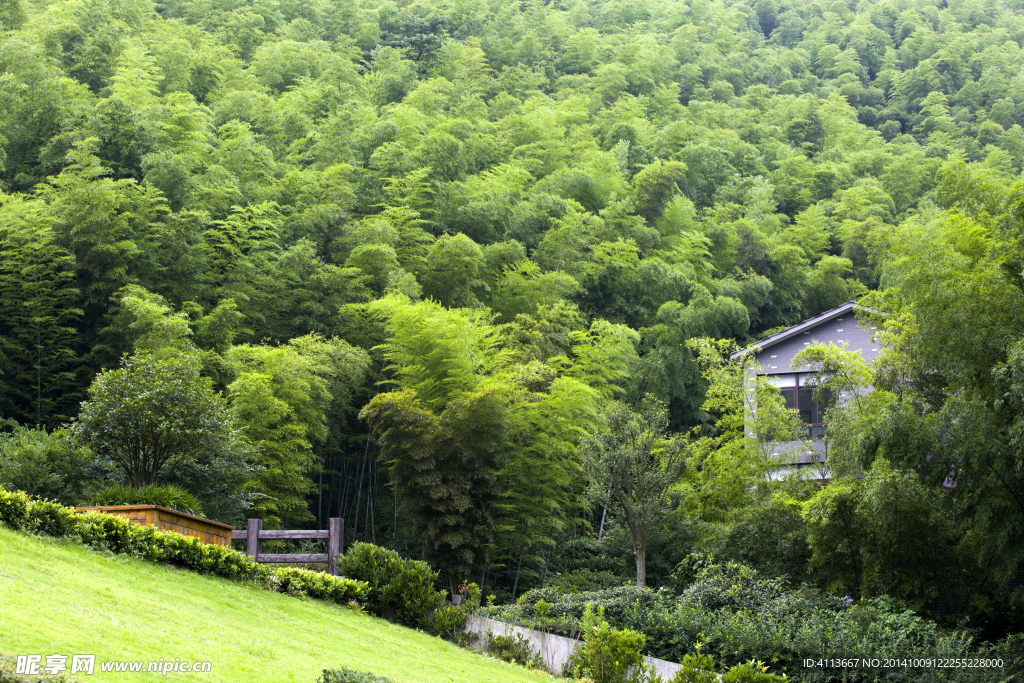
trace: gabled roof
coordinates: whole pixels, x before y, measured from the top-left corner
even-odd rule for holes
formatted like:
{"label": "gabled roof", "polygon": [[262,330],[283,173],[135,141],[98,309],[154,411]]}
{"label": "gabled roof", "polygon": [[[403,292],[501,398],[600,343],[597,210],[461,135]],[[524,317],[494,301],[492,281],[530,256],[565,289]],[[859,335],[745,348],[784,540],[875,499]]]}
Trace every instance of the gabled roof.
{"label": "gabled roof", "polygon": [[853,299],[836,308],[809,319],[758,342],[731,355],[730,359],[735,360],[749,353],[764,351],[777,344],[839,317],[856,309],[871,310],[864,307],[858,306]]}

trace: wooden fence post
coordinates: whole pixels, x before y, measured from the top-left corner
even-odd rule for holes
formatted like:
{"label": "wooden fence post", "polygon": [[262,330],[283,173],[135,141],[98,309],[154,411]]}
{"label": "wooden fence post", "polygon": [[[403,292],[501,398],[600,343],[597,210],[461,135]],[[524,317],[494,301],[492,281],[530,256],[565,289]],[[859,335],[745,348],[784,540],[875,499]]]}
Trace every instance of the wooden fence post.
{"label": "wooden fence post", "polygon": [[259,538],[260,531],[262,531],[263,523],[262,519],[253,519],[251,518],[247,520],[246,544],[246,554],[256,562],[261,550],[261,544]]}
{"label": "wooden fence post", "polygon": [[337,560],[342,551],[344,528],[343,520],[339,518],[329,518],[328,555],[328,572],[330,575],[337,576],[338,572]]}

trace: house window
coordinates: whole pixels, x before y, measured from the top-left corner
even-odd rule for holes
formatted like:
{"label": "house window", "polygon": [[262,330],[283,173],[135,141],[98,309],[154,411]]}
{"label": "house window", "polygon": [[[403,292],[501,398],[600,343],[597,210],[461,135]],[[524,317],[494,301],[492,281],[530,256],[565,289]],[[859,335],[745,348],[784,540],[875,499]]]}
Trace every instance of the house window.
{"label": "house window", "polygon": [[821,400],[814,400],[814,390],[808,383],[811,373],[788,373],[790,374],[770,375],[766,377],[770,384],[778,389],[782,395],[787,409],[798,411],[801,422],[808,427],[809,434],[812,439],[823,438],[825,432],[824,415],[831,402],[831,393],[826,389],[820,390]]}

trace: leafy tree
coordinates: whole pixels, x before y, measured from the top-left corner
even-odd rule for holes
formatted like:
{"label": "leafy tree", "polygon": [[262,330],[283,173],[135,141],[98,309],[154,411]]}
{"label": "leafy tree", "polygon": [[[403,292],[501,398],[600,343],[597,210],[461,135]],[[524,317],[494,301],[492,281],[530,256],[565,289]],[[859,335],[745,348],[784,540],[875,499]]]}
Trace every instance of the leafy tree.
{"label": "leafy tree", "polygon": [[863,480],[842,478],[823,489],[806,503],[804,517],[807,523],[809,544],[812,551],[811,566],[819,581],[833,590],[866,597],[888,595],[906,600],[917,608],[953,603],[963,598],[964,585],[959,583],[955,533],[950,519],[942,510],[940,493],[923,486],[915,474],[892,469],[884,460],[878,460]]}
{"label": "leafy tree", "polygon": [[140,487],[171,477],[183,464],[205,458],[241,461],[249,457],[248,444],[230,420],[226,401],[212,390],[209,380],[200,376],[198,358],[190,354],[161,360],[143,351],[124,359],[120,368],[101,372],[90,387],[89,396],[71,427],[72,434],[102,459],[109,460],[131,486]]}
{"label": "leafy tree", "polygon": [[707,520],[721,521],[752,502],[763,492],[774,471],[780,469],[788,459],[808,449],[802,438],[805,434],[796,411],[786,409],[782,396],[743,356],[732,358],[739,351],[734,343],[722,340],[695,339],[687,342],[696,353],[702,376],[708,386],[702,409],[713,417],[714,430],[695,428],[690,455],[689,471],[683,487],[684,503],[691,513]]}
{"label": "leafy tree", "polygon": [[431,245],[427,253],[421,280],[424,295],[435,299],[444,305],[451,307],[472,307],[478,303],[478,294],[482,294],[484,257],[479,245],[461,233],[453,236],[443,236]]}
{"label": "leafy tree", "polygon": [[647,398],[634,409],[619,404],[609,411],[607,430],[585,440],[582,446],[584,465],[590,481],[589,495],[621,519],[628,529],[636,562],[637,587],[646,587],[646,560],[647,540],[652,526],[656,525],[664,508],[667,491],[683,474],[686,464],[686,444],[668,434],[668,416],[664,406],[654,399]]}

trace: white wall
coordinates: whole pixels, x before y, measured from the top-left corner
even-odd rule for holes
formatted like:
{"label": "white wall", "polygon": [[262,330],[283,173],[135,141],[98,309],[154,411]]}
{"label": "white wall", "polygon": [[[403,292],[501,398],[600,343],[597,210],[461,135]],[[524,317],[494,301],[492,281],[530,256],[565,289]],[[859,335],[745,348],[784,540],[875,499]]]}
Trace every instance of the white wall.
{"label": "white wall", "polygon": [[[563,667],[568,660],[578,641],[561,636],[542,632],[471,614],[467,619],[465,632],[478,635],[472,646],[478,649],[485,649],[487,645],[487,632],[491,631],[494,635],[505,635],[520,634],[529,642],[535,653],[539,654],[544,661],[547,669],[552,674],[561,675]],[[682,668],[680,664],[644,656],[645,664],[650,667],[667,682]]]}

